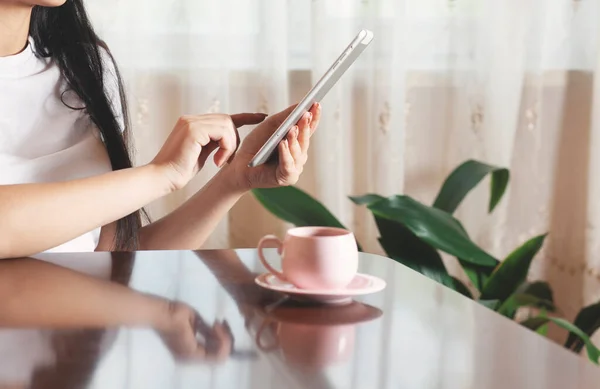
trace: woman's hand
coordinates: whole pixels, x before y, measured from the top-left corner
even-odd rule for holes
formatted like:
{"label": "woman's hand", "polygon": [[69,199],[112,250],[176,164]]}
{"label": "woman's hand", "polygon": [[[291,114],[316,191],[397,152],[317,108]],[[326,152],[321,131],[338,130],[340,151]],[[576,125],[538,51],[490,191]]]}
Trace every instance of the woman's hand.
{"label": "woman's hand", "polygon": [[318,126],[321,114],[321,104],[315,104],[289,132],[287,136],[278,146],[278,163],[269,163],[253,168],[247,167],[250,161],[269,138],[292,111],[296,107],[293,106],[268,118],[248,135],[237,152],[232,164],[234,174],[239,186],[245,190],[256,188],[263,188],[292,185],[296,183],[307,161],[310,138]]}
{"label": "woman's hand", "polygon": [[155,329],[176,359],[186,361],[197,361],[222,362],[228,358],[233,348],[233,336],[226,321],[216,322],[212,327],[208,326],[195,310],[187,305],[179,302],[170,302],[166,319],[161,326]]}
{"label": "woman's hand", "polygon": [[162,170],[171,184],[172,191],[183,188],[203,167],[208,157],[215,149],[219,149],[214,156],[214,163],[220,167],[233,157],[239,144],[239,136],[237,130],[241,126],[261,123],[267,115],[261,114],[242,113],[234,115],[216,114],[211,114],[191,116],[182,116],[177,122],[174,128],[161,149],[151,163]]}

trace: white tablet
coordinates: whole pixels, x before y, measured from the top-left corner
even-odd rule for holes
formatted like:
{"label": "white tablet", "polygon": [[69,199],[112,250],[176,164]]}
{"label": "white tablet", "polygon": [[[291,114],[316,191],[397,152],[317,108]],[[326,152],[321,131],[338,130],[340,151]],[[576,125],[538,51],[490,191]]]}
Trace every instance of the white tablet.
{"label": "white tablet", "polygon": [[277,151],[277,146],[286,136],[289,131],[315,103],[320,101],[336,83],[346,71],[356,60],[371,42],[373,38],[373,32],[366,30],[361,30],[333,64],[309,92],[280,126],[272,135],[249,163],[249,167],[255,167],[265,163],[269,160],[272,154]]}

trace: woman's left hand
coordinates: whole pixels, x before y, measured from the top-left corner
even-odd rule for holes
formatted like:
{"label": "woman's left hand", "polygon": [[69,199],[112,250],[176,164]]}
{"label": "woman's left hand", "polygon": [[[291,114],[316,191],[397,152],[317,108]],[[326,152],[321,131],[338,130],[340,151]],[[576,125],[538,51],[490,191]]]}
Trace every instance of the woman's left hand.
{"label": "woman's left hand", "polygon": [[278,159],[276,163],[267,163],[254,168],[247,167],[250,161],[269,138],[292,111],[296,107],[293,106],[268,118],[254,129],[244,140],[231,164],[236,182],[242,189],[247,190],[258,188],[266,188],[292,185],[296,183],[307,161],[310,138],[318,126],[321,114],[321,107],[318,103],[313,106],[289,132],[285,139],[278,146]]}

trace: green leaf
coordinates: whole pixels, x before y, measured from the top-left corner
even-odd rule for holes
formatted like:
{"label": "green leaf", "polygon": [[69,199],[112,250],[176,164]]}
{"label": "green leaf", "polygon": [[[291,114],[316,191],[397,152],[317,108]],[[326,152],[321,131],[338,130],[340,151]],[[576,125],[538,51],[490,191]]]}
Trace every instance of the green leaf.
{"label": "green leaf", "polygon": [[451,280],[450,285],[445,285],[447,286],[461,294],[471,299],[473,299],[473,297],[469,289],[460,280],[456,278],[451,276]]}
{"label": "green leaf", "polygon": [[[387,256],[404,265],[418,272],[439,283],[455,289],[455,284],[451,277],[448,273],[438,252],[432,247],[422,241],[403,225],[391,220],[379,217],[374,215],[375,221],[379,230],[380,237],[379,241]],[[367,194],[362,196],[349,197],[351,201],[358,205],[367,205],[386,199],[378,194]]]}
{"label": "green leaf", "polygon": [[599,364],[600,351],[592,342],[588,335],[575,325],[565,320],[560,318],[546,317],[544,313],[543,315],[528,319],[520,323],[522,325],[535,331],[540,331],[543,326],[549,322],[551,322],[568,331],[574,336],[578,337],[584,343],[589,360],[596,364]]}
{"label": "green leaf", "polygon": [[552,311],[556,310],[552,302],[527,293],[515,293],[505,300],[496,312],[511,319],[513,319],[518,309],[518,308],[527,306],[534,307],[543,308]]}
{"label": "green leaf", "polygon": [[548,320],[546,316],[542,316],[530,318],[524,321],[520,322],[520,324],[534,331],[543,336],[547,336],[548,324]]}
{"label": "green leaf", "polygon": [[462,260],[463,259],[457,258],[461,266],[470,280],[477,290],[482,291],[483,287],[489,278],[494,269],[493,267],[489,267],[477,266]]}
{"label": "green leaf", "polygon": [[518,287],[515,293],[505,300],[498,310],[498,313],[510,318],[513,319],[518,309],[518,308],[527,306],[539,308],[545,311],[555,312],[556,308],[553,301],[553,293],[548,283],[539,281],[531,283],[526,282]]}
{"label": "green leaf", "polygon": [[349,199],[358,205],[367,205],[384,199],[385,197],[375,194],[365,194],[367,195],[359,196],[349,196]]}
{"label": "green leaf", "polygon": [[436,248],[458,257],[467,262],[482,266],[492,267],[497,264],[497,260],[481,249],[471,241],[458,221],[449,214],[436,208],[429,207],[407,196],[394,196],[389,198],[371,203],[367,206],[376,217],[386,219],[403,225],[421,240]]}
{"label": "green leaf", "polygon": [[[600,302],[583,308],[578,314],[575,319],[574,324],[590,337],[600,328]],[[577,352],[580,352],[584,345],[583,341],[572,334],[570,334],[566,341],[565,346]]]}
{"label": "green leaf", "polygon": [[550,321],[563,328],[567,330],[581,339],[585,345],[587,353],[589,359],[596,364],[600,363],[599,362],[600,354],[600,350],[594,345],[589,337],[579,328],[565,320],[560,318],[549,318]]}
{"label": "green leaf", "polygon": [[530,282],[532,283],[527,282],[518,287],[518,291],[527,294],[534,296],[542,300],[548,301],[553,304],[553,293],[550,286],[547,282],[540,281]]}
{"label": "green leaf", "polygon": [[402,225],[382,218],[376,218],[376,223],[379,229],[380,235],[379,242],[389,257],[432,279],[437,282],[442,283],[450,277],[440,256],[436,250],[419,239],[409,230]]}
{"label": "green leaf", "polygon": [[496,268],[483,288],[481,298],[484,299],[496,299],[503,301],[516,291],[516,290],[526,279],[532,260],[542,246],[546,235],[541,235],[531,239],[515,250]]}
{"label": "green leaf", "polygon": [[418,272],[431,279],[448,287],[469,298],[473,298],[467,287],[448,273],[440,256],[436,250],[419,239],[412,232],[401,225],[385,219],[377,219],[376,221],[381,235],[379,241],[389,257],[402,264]]}
{"label": "green leaf", "polygon": [[[549,324],[545,324],[541,326],[535,331],[535,332],[545,337],[547,336]],[[547,317],[547,313],[546,309],[542,308],[540,311],[539,315],[543,317]]]}
{"label": "green leaf", "polygon": [[[481,290],[485,281],[493,270],[493,267],[482,267],[473,265],[466,261],[458,259],[466,273],[478,290]],[[434,274],[429,274],[430,278],[443,283],[447,286],[458,291],[468,297],[472,298],[470,291],[463,285],[454,287],[454,281],[450,278],[444,275]],[[362,196],[353,196],[349,198],[356,204],[361,205],[368,205],[386,198],[376,194],[367,194]],[[399,259],[402,256],[397,254],[405,248],[400,246],[392,252],[385,248],[386,245],[385,240],[380,242],[390,257],[394,256]],[[435,263],[441,263],[441,258],[436,254],[427,253],[428,255],[421,254],[425,259],[430,258],[429,262],[435,258]],[[414,264],[409,264],[404,261],[400,261],[407,265],[415,270],[425,273],[427,271]],[[406,227],[402,227],[406,230],[402,231],[402,235],[410,234],[417,239]],[[375,218],[379,227],[383,223],[382,218],[376,217]],[[395,229],[399,229],[400,224],[390,221],[386,222],[396,226]],[[468,234],[459,221],[458,226],[463,230],[466,236]],[[411,247],[414,243],[406,242],[403,246]],[[388,242],[394,243],[391,237]]]}
{"label": "green leaf", "polygon": [[[473,297],[469,289],[459,280],[449,275],[437,250],[420,239],[405,226],[397,222],[380,217],[374,215],[377,226],[380,232],[380,237],[379,241],[388,256],[435,281],[440,283],[472,299]],[[386,199],[378,194],[367,194],[362,196],[353,196],[349,197],[356,205],[367,205]]]}
{"label": "green leaf", "polygon": [[[484,288],[483,287],[489,278],[494,269],[500,262],[496,260],[494,267],[490,266],[488,267],[475,265],[464,260],[460,258],[457,258],[461,266],[477,290],[480,291]],[[465,234],[465,235],[469,236],[466,230],[462,224],[457,220],[458,224]]]}
{"label": "green leaf", "polygon": [[528,283],[524,283],[518,287],[515,293],[505,300],[498,310],[499,313],[512,319],[515,315],[518,308],[528,306],[535,307],[550,311],[555,311],[552,291],[548,283],[539,281],[538,282]]}
{"label": "green leaf", "polygon": [[296,226],[324,226],[341,228],[345,228],[331,212],[317,200],[305,192],[293,186],[292,186],[265,189],[255,189],[252,191],[256,199],[269,211],[275,216]]}
{"label": "green leaf", "polygon": [[[380,237],[379,242],[389,257],[434,280],[434,281],[442,283],[450,277],[438,252],[432,247],[422,241],[403,225],[388,219],[382,218],[374,215],[375,221],[379,231]],[[351,198],[356,204],[369,204],[386,199],[378,195],[369,194],[364,196]]]}
{"label": "green leaf", "polygon": [[548,324],[545,324],[538,328],[535,332],[545,337],[547,336],[548,330]]}
{"label": "green leaf", "polygon": [[529,318],[519,323],[521,324],[521,325],[534,331],[538,331],[541,327],[545,326],[548,322],[548,318],[544,316],[539,316],[535,317]]}
{"label": "green leaf", "polygon": [[501,168],[473,160],[469,160],[458,167],[448,176],[433,204],[434,207],[445,211],[451,214],[455,211],[467,194],[487,175],[491,173],[491,192],[488,210],[491,213],[502,198],[508,184],[509,178],[509,172],[506,168]]}
{"label": "green leaf", "polygon": [[500,302],[499,300],[481,300],[481,299],[477,302],[484,306],[490,309],[495,311]]}

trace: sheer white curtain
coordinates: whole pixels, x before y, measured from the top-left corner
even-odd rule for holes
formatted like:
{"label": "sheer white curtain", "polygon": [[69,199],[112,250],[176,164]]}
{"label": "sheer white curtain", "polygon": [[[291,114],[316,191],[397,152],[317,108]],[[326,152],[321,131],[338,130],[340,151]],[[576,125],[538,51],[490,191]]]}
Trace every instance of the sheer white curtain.
{"label": "sheer white curtain", "polygon": [[[596,157],[600,146],[600,83],[593,75],[599,70],[600,6],[597,0],[516,0],[494,1],[464,0],[198,0],[107,0],[87,3],[97,27],[114,52],[127,83],[140,164],[149,160],[159,148],[178,116],[185,113],[261,111],[273,113],[298,100],[361,27],[372,29],[376,37],[371,47],[323,103],[325,117],[313,143],[311,162],[299,185],[325,203],[347,226],[351,227],[368,250],[377,252],[376,230],[369,215],[346,200],[346,195],[373,192],[384,194],[405,193],[430,203],[446,174],[470,157],[511,168],[511,187],[498,210],[490,217],[485,212],[487,188],[483,187],[468,198],[457,214],[475,239],[500,258],[533,234],[551,231],[544,254],[537,260],[533,276],[552,281],[558,302],[569,316],[578,306],[600,297],[600,233],[596,227],[600,220],[600,158]],[[252,247],[263,234],[285,229],[249,196],[239,203],[209,241],[207,247]],[[151,206],[153,217],[160,217],[197,191],[216,171],[209,166],[187,189]]]}

